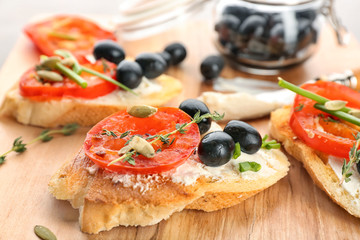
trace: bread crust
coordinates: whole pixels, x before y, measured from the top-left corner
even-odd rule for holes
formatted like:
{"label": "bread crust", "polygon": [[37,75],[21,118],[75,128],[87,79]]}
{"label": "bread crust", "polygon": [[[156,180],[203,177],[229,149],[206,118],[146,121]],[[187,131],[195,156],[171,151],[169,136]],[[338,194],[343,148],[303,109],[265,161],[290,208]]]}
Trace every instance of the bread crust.
{"label": "bread crust", "polygon": [[281,142],[286,151],[296,159],[301,162],[317,186],[323,190],[333,201],[342,207],[352,215],[360,218],[360,209],[356,203],[357,199],[348,193],[343,187],[339,185],[339,180],[329,164],[324,162],[321,158],[321,154],[316,152],[315,150],[309,147],[299,139],[296,136],[289,125],[291,110],[291,106],[286,106],[271,113],[270,124],[270,132],[271,136]]}
{"label": "bread crust", "polygon": [[131,175],[131,186],[127,186],[121,182],[116,182],[110,173],[98,167],[94,173],[89,170],[96,165],[80,150],[74,159],[59,169],[51,179],[49,185],[50,192],[58,199],[71,201],[72,206],[80,209],[80,224],[82,232],[91,233],[97,233],[104,230],[108,230],[119,225],[128,226],[145,226],[155,224],[169,217],[172,213],[187,209],[191,209],[207,211],[213,211],[232,206],[252,196],[275,183],[287,174],[289,166],[286,156],[279,151],[277,156],[279,164],[276,168],[276,172],[270,176],[253,179],[246,179],[225,177],[219,181],[200,176],[194,184],[188,185],[173,182],[170,174],[142,175]]}
{"label": "bread crust", "polygon": [[40,102],[31,100],[23,97],[19,94],[18,83],[6,93],[5,98],[0,109],[0,114],[6,116],[10,116],[14,118],[19,122],[27,125],[31,125],[43,127],[55,127],[71,123],[77,123],[82,126],[92,126],[104,118],[120,110],[125,109],[129,106],[134,105],[149,105],[158,107],[163,105],[176,96],[182,91],[182,85],[179,80],[164,74],[156,79],[151,81],[155,82],[162,87],[161,91],[148,94],[141,94],[137,97],[131,96],[131,98],[124,98],[119,101],[103,101],[104,97],[98,99],[86,100],[71,98],[59,100],[44,101]]}

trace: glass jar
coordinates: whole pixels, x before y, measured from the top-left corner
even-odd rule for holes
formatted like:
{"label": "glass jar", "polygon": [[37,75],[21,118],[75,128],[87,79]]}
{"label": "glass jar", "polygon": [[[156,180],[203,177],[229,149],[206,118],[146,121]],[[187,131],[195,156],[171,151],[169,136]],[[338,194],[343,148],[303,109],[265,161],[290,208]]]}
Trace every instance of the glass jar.
{"label": "glass jar", "polygon": [[[221,0],[216,4],[215,11],[215,26],[216,36],[215,43],[220,52],[239,65],[240,69],[253,73],[252,69],[278,69],[297,64],[307,59],[315,51],[318,41],[321,25],[321,16],[325,15],[329,16],[330,20],[336,30],[343,30],[336,18],[333,11],[332,5],[332,1],[320,0]],[[339,40],[342,40],[340,33],[338,33]]]}

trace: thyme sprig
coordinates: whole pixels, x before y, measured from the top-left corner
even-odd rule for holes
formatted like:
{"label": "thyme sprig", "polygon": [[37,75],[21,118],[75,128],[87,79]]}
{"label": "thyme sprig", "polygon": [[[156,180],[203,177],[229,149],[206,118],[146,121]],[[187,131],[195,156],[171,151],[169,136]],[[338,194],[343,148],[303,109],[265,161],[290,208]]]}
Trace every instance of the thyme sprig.
{"label": "thyme sprig", "polygon": [[67,136],[71,135],[78,129],[79,125],[77,124],[67,124],[61,129],[56,130],[52,130],[48,129],[41,132],[40,135],[27,143],[24,143],[22,138],[21,136],[15,139],[13,143],[12,148],[8,151],[0,155],[0,164],[4,163],[6,159],[6,157],[9,153],[14,152],[21,153],[27,150],[27,146],[34,143],[38,141],[47,142],[53,139],[53,135],[58,134],[64,134],[62,135]]}
{"label": "thyme sprig", "polygon": [[[224,115],[224,114],[220,115],[219,113],[215,112],[213,114],[209,113],[201,115],[200,116],[200,111],[198,111],[190,122],[181,124],[176,124],[175,128],[176,129],[168,133],[159,135],[155,135],[147,137],[146,140],[153,140],[148,143],[153,144],[158,141],[160,141],[164,144],[168,144],[170,145],[175,141],[175,137],[172,139],[170,139],[170,136],[178,132],[182,134],[186,134],[187,130],[186,128],[192,124],[201,122],[203,119],[210,118],[215,121],[217,121],[223,119]],[[112,165],[122,160],[123,162],[127,161],[130,165],[135,165],[135,161],[133,157],[137,153],[135,150],[131,149],[118,158],[112,161],[108,164],[108,166]],[[127,143],[132,140],[131,137],[130,139]]]}
{"label": "thyme sprig", "polygon": [[339,183],[340,185],[345,181],[346,183],[350,181],[351,179],[349,178],[353,175],[352,171],[351,171],[354,165],[360,162],[360,150],[358,150],[360,143],[360,133],[359,131],[355,137],[355,142],[349,153],[349,162],[347,163],[345,158],[344,160],[342,168],[342,178],[341,178]]}

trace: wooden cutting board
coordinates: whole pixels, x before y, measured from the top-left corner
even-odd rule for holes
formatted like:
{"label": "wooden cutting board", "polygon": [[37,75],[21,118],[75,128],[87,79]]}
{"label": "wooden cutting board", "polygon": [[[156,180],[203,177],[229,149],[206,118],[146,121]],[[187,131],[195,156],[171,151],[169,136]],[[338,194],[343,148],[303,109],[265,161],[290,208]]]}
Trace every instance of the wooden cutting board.
{"label": "wooden cutting board", "polygon": [[[240,204],[230,208],[210,213],[187,210],[174,214],[167,220],[153,226],[145,227],[120,227],[95,235],[84,234],[80,231],[78,221],[78,210],[74,210],[68,202],[55,200],[48,192],[47,184],[52,174],[80,148],[88,128],[83,128],[73,136],[56,138],[48,143],[35,143],[23,154],[9,154],[6,163],[0,167],[0,239],[37,239],[33,232],[33,227],[38,224],[46,226],[56,234],[59,240],[66,239],[206,239],[360,239],[360,220],[352,216],[330,200],[325,193],[315,186],[307,173],[298,162],[289,157],[291,164],[289,175],[273,186]],[[197,97],[201,92],[209,87],[202,84],[199,68],[201,60],[207,55],[217,53],[212,43],[209,23],[200,21],[196,22],[192,21],[157,35],[136,41],[120,41],[129,57],[145,51],[161,51],[166,44],[176,41],[184,43],[188,50],[188,57],[180,66],[169,70],[168,74],[178,78],[184,82],[184,92],[168,105],[177,106],[183,99]],[[335,72],[341,72],[346,69],[360,67],[360,47],[353,39],[348,47],[338,47],[330,28],[325,28],[317,53],[302,65],[283,71],[280,75],[284,78],[297,84],[320,75]],[[0,96],[3,97],[5,92],[15,83],[23,72],[38,60],[38,52],[27,38],[21,36],[0,72]],[[1,117],[0,122],[0,133],[1,139],[0,152],[4,152],[10,148],[15,137],[22,136],[26,142],[38,135],[43,129],[18,124],[14,120]],[[268,117],[250,122],[264,134],[268,132]],[[226,68],[222,75],[229,78],[236,76],[255,77]],[[276,77],[261,77],[267,80],[276,81]]]}

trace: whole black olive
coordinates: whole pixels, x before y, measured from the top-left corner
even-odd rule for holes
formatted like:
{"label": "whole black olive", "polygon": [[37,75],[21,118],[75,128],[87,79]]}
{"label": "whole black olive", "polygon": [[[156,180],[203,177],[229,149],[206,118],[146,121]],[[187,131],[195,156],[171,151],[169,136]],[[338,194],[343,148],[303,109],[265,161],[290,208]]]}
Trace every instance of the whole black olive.
{"label": "whole black olive", "polygon": [[244,20],[240,26],[239,31],[240,34],[245,35],[249,35],[254,33],[257,28],[261,26],[261,27],[265,28],[267,22],[265,17],[257,15],[251,15]]}
{"label": "whole black olive", "polygon": [[360,163],[359,161],[356,165],[357,169],[357,170],[360,174]]}
{"label": "whole black olive", "polygon": [[222,13],[224,15],[232,15],[236,17],[240,20],[242,21],[250,15],[253,14],[254,10],[244,7],[235,6],[235,5],[233,6],[229,5],[231,6],[227,6]]}
{"label": "whole black olive", "polygon": [[93,50],[93,54],[96,60],[103,58],[107,60],[116,64],[118,64],[123,60],[125,59],[125,53],[123,49],[120,45],[115,42],[111,40],[101,40],[96,43]]}
{"label": "whole black olive", "polygon": [[164,60],[165,61],[167,66],[166,67],[167,70],[171,65],[171,55],[167,52],[163,51],[165,52],[162,52],[158,53]]}
{"label": "whole black olive", "polygon": [[213,79],[218,77],[224,67],[225,63],[223,58],[220,56],[216,55],[213,55],[206,57],[202,62],[200,66],[200,70],[202,74],[205,79]]}
{"label": "whole black olive", "polygon": [[186,49],[183,44],[179,43],[174,43],[170,44],[163,50],[171,55],[171,65],[176,65],[182,62],[186,57],[187,53]]}
{"label": "whole black olive", "polygon": [[314,21],[317,15],[317,12],[313,10],[306,10],[304,11],[300,11],[296,12],[296,18],[305,18],[311,21]]}
{"label": "whole black olive", "polygon": [[272,38],[276,38],[276,39],[280,38],[284,39],[284,25],[282,23],[278,23],[272,27],[270,31],[270,37]]}
{"label": "whole black olive", "polygon": [[[187,99],[180,104],[179,108],[185,112],[192,117],[194,117],[197,112],[200,111],[200,115],[210,113],[210,111],[206,105],[206,104],[199,100],[195,99]],[[211,118],[206,118],[201,121],[202,122],[197,123],[199,128],[200,134],[204,134],[205,133],[210,129],[212,120]]]}
{"label": "whole black olive", "polygon": [[141,53],[136,57],[135,61],[141,66],[142,70],[144,76],[150,79],[156,78],[166,71],[166,63],[164,59],[158,54],[154,53]]}
{"label": "whole black olive", "polygon": [[199,145],[198,150],[198,155],[200,159],[204,164],[208,166],[215,167],[223,165],[230,161],[233,155],[234,151],[235,145],[234,141],[230,135],[224,132],[220,131],[215,131],[205,135],[202,139]]}
{"label": "whole black olive", "polygon": [[128,88],[133,89],[139,86],[141,82],[142,78],[142,70],[139,64],[136,62],[124,60],[117,66],[116,71],[116,77],[117,81],[118,81],[128,87]]}
{"label": "whole black olive", "polygon": [[236,17],[232,15],[223,15],[220,20],[216,23],[215,27],[215,31],[217,31],[220,39],[229,41],[237,31],[237,30],[239,27],[241,21]]}
{"label": "whole black olive", "polygon": [[241,151],[246,153],[249,154],[253,154],[257,152],[261,147],[262,143],[262,139],[258,131],[252,126],[244,122],[236,120],[232,120],[225,126],[224,131],[225,132],[229,134],[233,139],[236,144],[238,141],[241,147]]}

